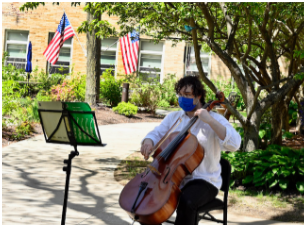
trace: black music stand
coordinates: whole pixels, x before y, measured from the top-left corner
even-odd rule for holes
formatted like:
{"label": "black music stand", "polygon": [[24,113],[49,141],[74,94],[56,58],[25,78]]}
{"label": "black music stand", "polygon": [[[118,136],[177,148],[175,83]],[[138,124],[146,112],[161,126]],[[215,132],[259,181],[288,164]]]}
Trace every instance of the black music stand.
{"label": "black music stand", "polygon": [[79,102],[38,102],[38,110],[41,123],[46,142],[48,143],[69,144],[73,146],[74,150],[69,154],[69,158],[64,160],[64,163],[68,165],[63,167],[63,169],[66,173],[65,191],[62,215],[61,225],[65,225],[68,195],[72,160],[74,157],[79,155],[77,148],[78,145],[105,146],[102,142],[98,128],[95,114],[87,103]]}

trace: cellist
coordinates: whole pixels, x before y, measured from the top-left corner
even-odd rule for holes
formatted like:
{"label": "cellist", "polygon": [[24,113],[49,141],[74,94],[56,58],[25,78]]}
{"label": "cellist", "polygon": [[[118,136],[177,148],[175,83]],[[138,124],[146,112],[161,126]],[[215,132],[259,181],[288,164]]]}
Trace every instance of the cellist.
{"label": "cellist", "polygon": [[178,81],[175,86],[175,91],[179,97],[178,101],[182,111],[172,112],[166,116],[159,126],[155,127],[153,131],[149,132],[143,140],[141,147],[141,152],[145,159],[147,160],[155,145],[165,134],[180,116],[181,122],[177,127],[175,131],[180,131],[181,128],[185,126],[192,117],[197,115],[199,118],[191,129],[191,133],[197,137],[198,141],[205,149],[205,157],[198,167],[189,175],[185,177],[180,186],[181,194],[177,210],[177,216],[175,221],[175,225],[195,225],[197,220],[197,215],[196,211],[198,207],[205,204],[214,199],[217,195],[222,183],[220,162],[221,150],[228,151],[235,151],[240,147],[241,137],[226,119],[220,115],[202,108],[205,103],[204,99],[206,93],[204,87],[198,77],[192,76],[186,76]]}

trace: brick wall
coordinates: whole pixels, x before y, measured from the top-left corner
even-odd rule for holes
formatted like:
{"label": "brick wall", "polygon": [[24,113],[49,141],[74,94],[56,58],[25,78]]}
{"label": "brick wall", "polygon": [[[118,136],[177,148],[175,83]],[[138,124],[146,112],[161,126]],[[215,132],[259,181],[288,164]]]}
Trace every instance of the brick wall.
{"label": "brick wall", "polygon": [[165,41],[165,45],[164,64],[163,70],[164,78],[168,73],[172,74],[176,74],[178,80],[184,76],[184,61],[183,63],[184,56],[184,52],[185,42],[183,42],[177,43],[177,47],[172,47],[172,42],[170,41]]}
{"label": "brick wall", "polygon": [[[64,7],[71,24],[75,30],[80,26],[82,21],[86,20],[86,13],[81,9],[84,7],[84,3],[76,7],[71,7],[70,3],[62,3],[58,6],[54,5],[51,3],[46,3],[45,6],[40,6],[36,9],[23,12],[19,11],[19,7],[24,3],[2,3],[2,45],[4,51],[5,43],[5,30],[20,30],[29,31],[29,39],[32,43],[32,64],[34,69],[37,66],[42,69],[46,69],[47,62],[43,54],[44,51],[48,45],[48,38],[49,32],[55,32],[62,16]],[[81,47],[76,38],[74,38],[73,43],[72,58],[72,62],[75,66],[75,71],[86,72],[86,59]],[[86,50],[86,38],[85,34],[79,34],[78,37]]]}
{"label": "brick wall", "polygon": [[223,80],[227,80],[231,78],[231,74],[228,68],[221,60],[216,54],[212,54],[211,57],[211,64],[210,79],[214,80],[218,80],[222,79]]}

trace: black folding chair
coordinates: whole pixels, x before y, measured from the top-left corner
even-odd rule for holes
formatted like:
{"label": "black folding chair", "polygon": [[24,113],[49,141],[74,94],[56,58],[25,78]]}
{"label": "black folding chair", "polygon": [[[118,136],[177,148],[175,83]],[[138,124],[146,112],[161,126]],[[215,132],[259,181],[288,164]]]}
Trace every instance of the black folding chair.
{"label": "black folding chair", "polygon": [[[229,162],[225,159],[221,158],[220,162],[221,166],[221,172],[222,182],[221,191],[225,192],[224,193],[224,196],[223,201],[219,199],[215,198],[215,199],[202,206],[198,208],[198,221],[202,220],[203,219],[214,221],[218,223],[223,223],[223,225],[227,225],[227,210],[228,194],[230,182],[231,168],[231,166]],[[212,216],[209,212],[214,210],[223,210],[223,220],[219,220]]]}
{"label": "black folding chair", "polygon": [[[221,191],[225,192],[224,193],[224,196],[223,201],[217,198],[198,208],[198,219],[197,223],[198,225],[199,221],[203,219],[213,221],[219,223],[223,223],[223,225],[227,225],[227,210],[228,194],[230,182],[231,168],[231,166],[229,162],[225,159],[221,158],[220,162],[221,166],[221,172],[222,182]],[[223,210],[223,220],[219,220],[212,216],[209,212],[214,210]],[[174,222],[169,220],[165,222],[174,224]]]}

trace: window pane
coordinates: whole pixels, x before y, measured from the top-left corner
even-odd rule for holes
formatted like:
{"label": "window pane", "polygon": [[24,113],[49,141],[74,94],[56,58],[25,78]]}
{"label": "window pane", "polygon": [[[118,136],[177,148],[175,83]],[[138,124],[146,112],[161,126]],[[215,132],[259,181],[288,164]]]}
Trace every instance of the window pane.
{"label": "window pane", "polygon": [[70,48],[63,48],[63,46],[60,50],[59,59],[57,60],[62,61],[70,61]]}
{"label": "window pane", "polygon": [[141,54],[140,65],[141,67],[160,68],[161,70],[161,62],[162,56],[160,55]]}
{"label": "window pane", "polygon": [[[70,62],[57,61],[54,66],[61,67],[68,67],[70,64]],[[51,65],[53,66],[52,63]]]}
{"label": "window pane", "polygon": [[69,72],[69,68],[65,68],[62,70],[60,70],[60,67],[52,67],[54,66],[50,67],[49,71],[49,75],[50,74],[58,73],[63,75],[65,74],[68,74]]}
{"label": "window pane", "polygon": [[49,63],[49,73],[52,74],[54,73],[67,74],[69,73],[69,67],[70,63],[68,62],[57,61],[55,65],[53,65]]}
{"label": "window pane", "polygon": [[114,77],[115,71],[115,67],[113,66],[105,65],[101,65],[100,68],[101,71],[100,71],[102,75],[105,70],[106,72],[106,69],[112,69],[111,72],[111,73]]}
{"label": "window pane", "polygon": [[116,61],[116,52],[110,51],[105,51],[107,52],[102,52],[101,59],[101,64],[110,64],[115,65]]}
{"label": "window pane", "polygon": [[22,41],[27,42],[28,40],[28,32],[24,31],[17,31],[19,32],[13,31],[9,31],[8,34],[7,40],[14,41]]}
{"label": "window pane", "polygon": [[102,49],[115,50],[117,49],[117,43],[114,43],[118,41],[118,39],[104,39],[102,40],[101,41],[101,45]]}
{"label": "window pane", "polygon": [[[71,45],[72,41],[72,38],[74,37],[71,37],[67,39],[64,43],[64,45]],[[52,39],[55,33],[53,32],[51,33],[49,33],[49,44]]]}
{"label": "window pane", "polygon": [[26,50],[27,46],[26,45],[14,44],[8,44],[7,47],[7,52],[8,52],[10,57],[25,58],[26,58]]}
{"label": "window pane", "polygon": [[162,52],[163,50],[163,43],[154,44],[153,42],[143,41],[141,43],[141,50],[151,51]]}
{"label": "window pane", "polygon": [[7,60],[5,64],[5,65],[9,65],[10,64],[16,67],[16,69],[25,69],[26,65],[25,61],[24,63],[18,61],[18,59],[16,60],[11,58],[11,60],[9,61]]}
{"label": "window pane", "polygon": [[147,73],[146,75],[146,73],[142,73],[141,75],[140,73],[140,78],[144,81],[152,80],[153,79],[157,78],[157,80],[160,80],[160,74]]}

